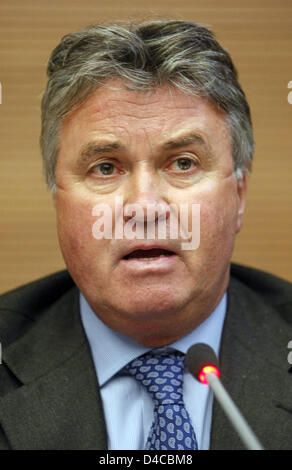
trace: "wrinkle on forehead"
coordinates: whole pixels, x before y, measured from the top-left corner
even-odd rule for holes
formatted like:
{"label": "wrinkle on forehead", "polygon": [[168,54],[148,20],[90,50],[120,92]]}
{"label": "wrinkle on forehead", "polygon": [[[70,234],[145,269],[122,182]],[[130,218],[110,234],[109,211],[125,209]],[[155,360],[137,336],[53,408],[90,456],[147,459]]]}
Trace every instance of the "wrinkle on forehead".
{"label": "wrinkle on forehead", "polygon": [[106,110],[108,118],[115,117],[118,111],[126,117],[144,119],[152,118],[157,116],[157,111],[161,111],[164,109],[174,109],[181,111],[194,108],[190,101],[197,98],[200,102],[203,98],[184,94],[174,87],[170,85],[162,85],[150,91],[129,90],[123,87],[117,89],[104,86],[99,88],[92,93],[81,105],[70,112],[64,117],[64,121],[71,118],[77,113],[82,113],[85,109],[88,114],[96,115],[102,113]]}

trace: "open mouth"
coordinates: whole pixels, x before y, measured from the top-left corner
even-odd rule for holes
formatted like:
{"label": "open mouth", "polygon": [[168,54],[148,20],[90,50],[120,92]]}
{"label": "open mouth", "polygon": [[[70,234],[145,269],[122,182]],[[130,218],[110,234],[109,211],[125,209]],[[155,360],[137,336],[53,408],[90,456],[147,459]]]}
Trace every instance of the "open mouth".
{"label": "open mouth", "polygon": [[134,259],[147,260],[155,260],[162,257],[167,257],[175,255],[175,253],[174,252],[158,248],[152,248],[154,249],[145,250],[141,249],[137,250],[135,250],[124,257],[123,259],[128,260]]}

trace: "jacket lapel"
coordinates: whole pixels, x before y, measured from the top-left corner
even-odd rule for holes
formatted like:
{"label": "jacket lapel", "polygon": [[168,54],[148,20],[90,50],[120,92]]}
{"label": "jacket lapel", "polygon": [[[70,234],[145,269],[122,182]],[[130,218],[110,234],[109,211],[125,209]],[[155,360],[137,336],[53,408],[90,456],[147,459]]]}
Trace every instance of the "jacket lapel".
{"label": "jacket lapel", "polygon": [[[288,339],[292,337],[291,326],[284,324],[279,317],[279,313],[262,302],[257,295],[236,280],[231,278],[228,293],[228,304],[227,315],[224,327],[220,352],[221,376],[222,382],[265,449],[291,449],[292,412],[292,376],[288,373],[289,365],[287,361],[287,349]],[[244,449],[244,446],[215,399],[214,400],[213,419],[211,437],[211,449]]]}
{"label": "jacket lapel", "polygon": [[0,402],[0,421],[13,449],[32,449],[36,450],[53,449],[106,449],[106,432],[98,385],[89,349],[80,318],[77,288],[73,288],[62,297],[36,324],[27,334],[8,348],[3,355],[3,361],[23,385],[5,396]]}

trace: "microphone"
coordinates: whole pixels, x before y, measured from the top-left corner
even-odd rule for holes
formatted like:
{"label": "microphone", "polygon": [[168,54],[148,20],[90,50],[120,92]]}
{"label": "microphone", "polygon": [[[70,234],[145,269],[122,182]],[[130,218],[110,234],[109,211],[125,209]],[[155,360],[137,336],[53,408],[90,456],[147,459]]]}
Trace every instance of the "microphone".
{"label": "microphone", "polygon": [[202,383],[210,386],[222,408],[241,439],[248,450],[264,450],[264,449],[237,407],[229,395],[219,379],[220,374],[217,357],[214,351],[209,345],[202,343],[198,343],[191,346],[188,350],[185,358],[185,362],[191,374]]}

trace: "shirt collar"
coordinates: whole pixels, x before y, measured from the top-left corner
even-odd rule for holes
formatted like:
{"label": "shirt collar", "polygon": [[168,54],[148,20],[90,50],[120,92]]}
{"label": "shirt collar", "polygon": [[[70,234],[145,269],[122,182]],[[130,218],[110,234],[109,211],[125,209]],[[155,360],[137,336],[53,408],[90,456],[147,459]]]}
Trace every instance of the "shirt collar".
{"label": "shirt collar", "polygon": [[[80,306],[81,318],[89,344],[100,386],[102,386],[129,363],[130,361],[152,349],[152,348],[141,345],[130,338],[113,330],[103,323],[93,311],[82,294],[80,292]],[[226,312],[227,298],[227,293],[225,293],[220,302],[210,316],[193,331],[168,346],[185,354],[190,346],[196,343],[202,342],[210,345],[218,356],[223,325]]]}

